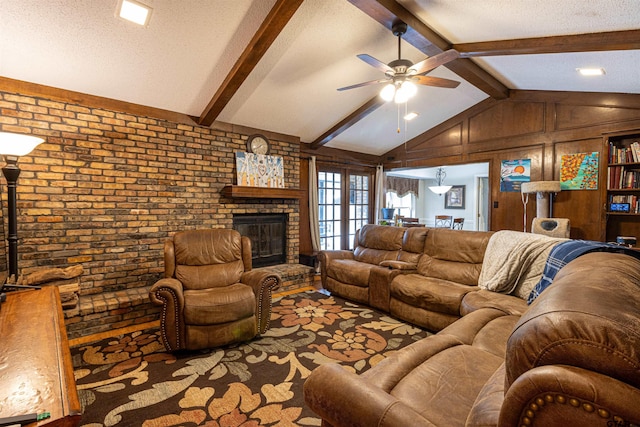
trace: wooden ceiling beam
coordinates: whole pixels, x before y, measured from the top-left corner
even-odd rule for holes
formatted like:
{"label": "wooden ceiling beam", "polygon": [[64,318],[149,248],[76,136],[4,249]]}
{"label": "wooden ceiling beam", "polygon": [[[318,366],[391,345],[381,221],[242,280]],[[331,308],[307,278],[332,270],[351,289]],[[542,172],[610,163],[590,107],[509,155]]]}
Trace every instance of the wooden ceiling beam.
{"label": "wooden ceiling beam", "polygon": [[[403,39],[428,56],[432,56],[442,52],[452,47],[451,43],[442,37],[401,5],[394,0],[347,0],[352,4],[372,18],[390,30],[394,20],[399,19],[406,23],[409,28]],[[509,94],[509,89],[494,77],[472,61],[465,58],[461,58],[443,65],[465,80],[496,99],[506,99]]]}
{"label": "wooden ceiling beam", "polygon": [[197,121],[199,125],[209,126],[214,122],[264,55],[295,13],[304,0],[277,0],[267,16],[230,71]]}
{"label": "wooden ceiling beam", "polygon": [[458,50],[463,58],[470,58],[474,57],[533,54],[545,54],[575,52],[612,51],[640,49],[640,30],[622,31],[556,36],[532,38],[453,44],[452,48]]}
{"label": "wooden ceiling beam", "polygon": [[309,145],[311,149],[316,149],[324,145],[371,113],[385,103],[379,96],[375,96],[345,118],[339,122]]}

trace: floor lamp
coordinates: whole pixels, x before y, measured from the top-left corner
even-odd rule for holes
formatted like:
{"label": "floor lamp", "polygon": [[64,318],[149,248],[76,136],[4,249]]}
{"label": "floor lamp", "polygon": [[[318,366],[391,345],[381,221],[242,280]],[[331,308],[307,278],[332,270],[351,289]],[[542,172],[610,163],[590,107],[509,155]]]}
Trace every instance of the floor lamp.
{"label": "floor lamp", "polygon": [[0,153],[4,158],[6,164],[2,169],[3,174],[7,182],[8,202],[8,230],[7,239],[8,243],[9,275],[10,282],[16,283],[18,279],[18,257],[17,244],[18,240],[17,231],[17,215],[16,194],[17,182],[20,172],[17,162],[20,156],[27,155],[38,145],[44,141],[42,138],[28,135],[3,132],[0,132]]}

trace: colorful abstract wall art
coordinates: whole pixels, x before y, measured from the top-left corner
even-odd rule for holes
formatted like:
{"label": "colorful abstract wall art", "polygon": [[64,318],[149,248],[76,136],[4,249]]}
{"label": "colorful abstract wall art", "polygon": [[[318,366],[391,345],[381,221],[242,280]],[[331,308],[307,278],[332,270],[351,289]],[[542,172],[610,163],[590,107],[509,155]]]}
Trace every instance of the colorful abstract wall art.
{"label": "colorful abstract wall art", "polygon": [[565,155],[561,156],[561,161],[560,180],[561,190],[598,190],[598,178],[599,152],[593,152],[591,153],[580,153]]}
{"label": "colorful abstract wall art", "polygon": [[521,183],[530,181],[531,167],[531,159],[519,159],[517,160],[503,160],[501,164],[500,185],[500,192],[521,192]]}
{"label": "colorful abstract wall art", "polygon": [[283,158],[280,156],[273,156],[243,152],[236,152],[237,185],[242,186],[277,188],[284,188],[284,175]]}

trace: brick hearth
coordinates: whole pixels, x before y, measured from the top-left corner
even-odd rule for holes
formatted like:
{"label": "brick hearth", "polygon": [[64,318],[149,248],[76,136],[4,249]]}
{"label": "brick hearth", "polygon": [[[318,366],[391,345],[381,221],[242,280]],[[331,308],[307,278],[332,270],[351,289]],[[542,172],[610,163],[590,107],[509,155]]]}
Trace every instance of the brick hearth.
{"label": "brick hearth", "polygon": [[[82,296],[77,307],[64,311],[68,335],[72,339],[142,323],[158,320],[160,311],[160,307],[151,304],[148,295],[150,286],[134,288],[113,292]],[[314,285],[316,275],[313,268],[299,264],[283,264],[262,268],[277,273],[282,277],[283,284],[276,292],[284,292]]]}

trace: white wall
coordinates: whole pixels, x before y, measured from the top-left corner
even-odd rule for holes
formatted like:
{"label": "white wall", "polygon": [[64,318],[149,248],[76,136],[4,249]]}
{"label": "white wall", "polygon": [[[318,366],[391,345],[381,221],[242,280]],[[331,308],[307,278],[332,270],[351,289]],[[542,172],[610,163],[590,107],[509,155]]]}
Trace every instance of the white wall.
{"label": "white wall", "polygon": [[475,184],[475,176],[488,175],[488,163],[451,166],[445,167],[446,177],[444,181],[444,185],[465,185],[465,209],[445,209],[445,195],[440,196],[430,191],[427,186],[437,185],[434,177],[436,168],[426,168],[398,171],[390,171],[393,175],[416,178],[420,179],[416,210],[416,216],[420,218],[420,222],[432,227],[435,223],[435,215],[450,215],[454,218],[463,217],[464,221],[463,230],[476,230],[475,207],[477,198]]}

